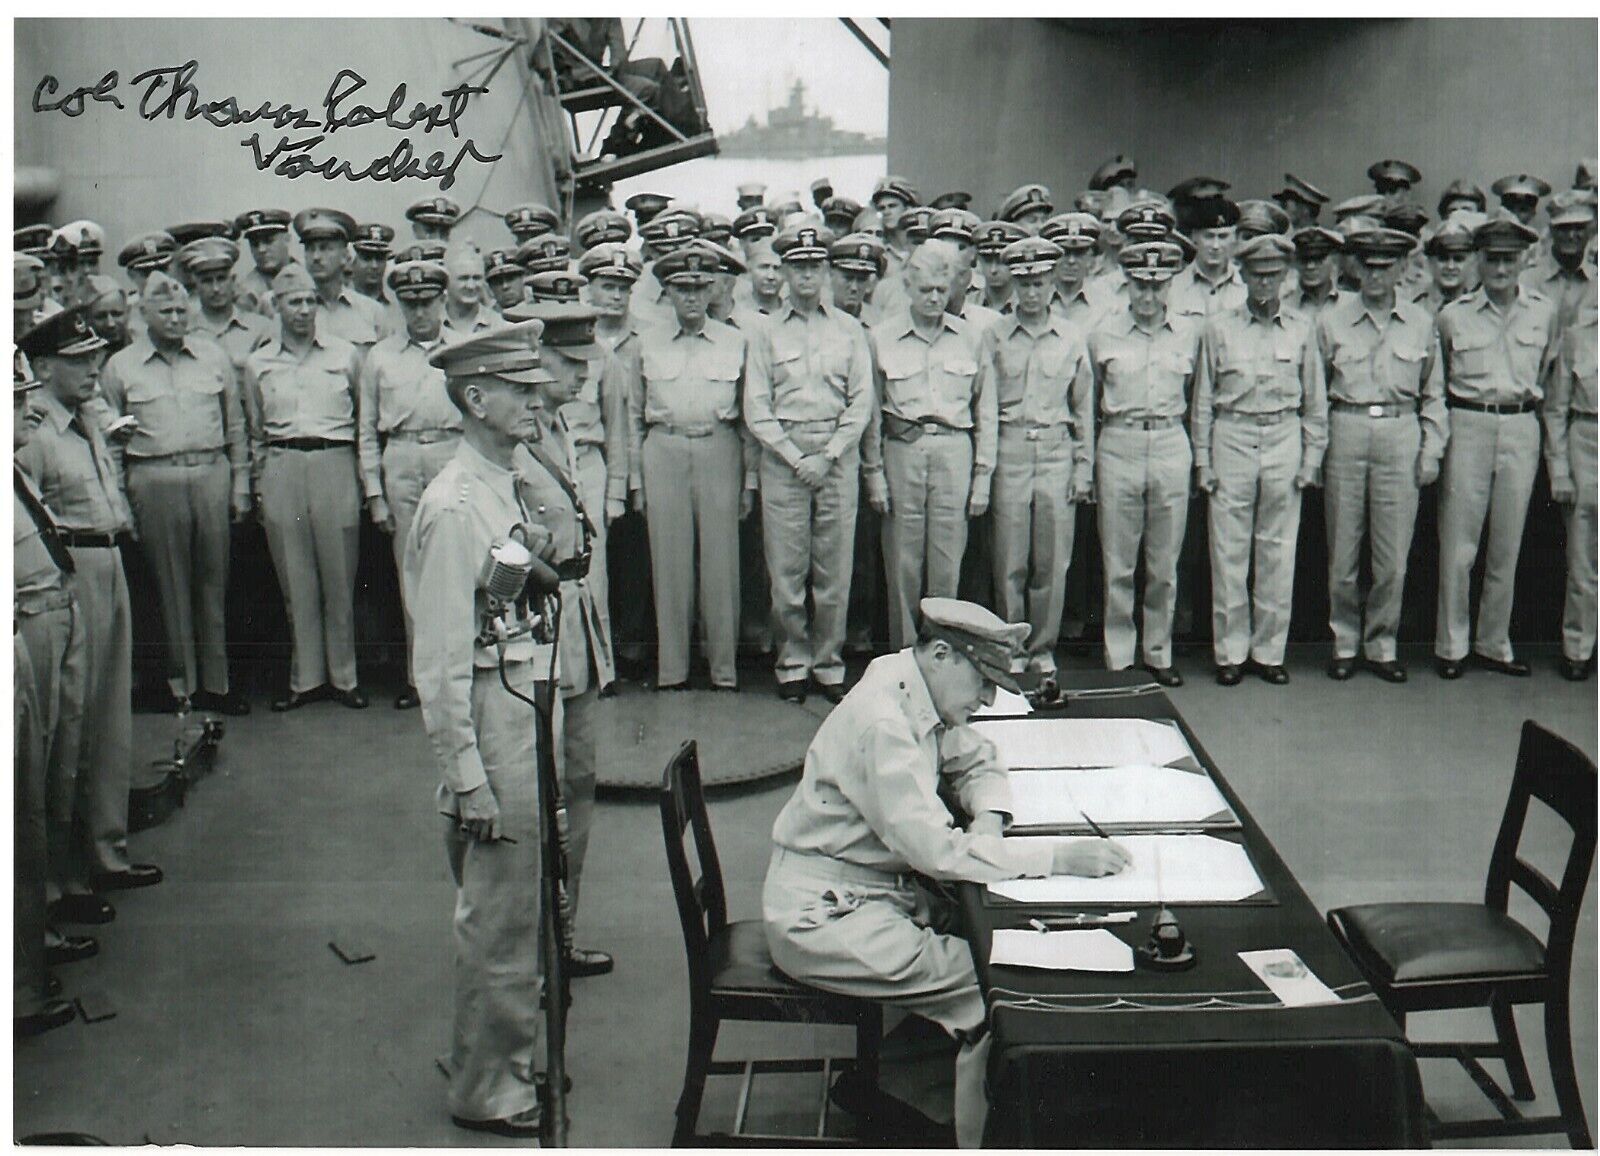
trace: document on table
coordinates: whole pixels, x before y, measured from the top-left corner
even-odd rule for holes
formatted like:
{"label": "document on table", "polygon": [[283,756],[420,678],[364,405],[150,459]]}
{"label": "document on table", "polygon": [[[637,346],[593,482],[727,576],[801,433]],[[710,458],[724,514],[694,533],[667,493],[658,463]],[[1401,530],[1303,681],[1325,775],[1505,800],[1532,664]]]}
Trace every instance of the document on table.
{"label": "document on table", "polygon": [[1133,950],[1115,935],[1105,929],[1039,932],[1035,930],[999,929],[993,932],[990,964],[1061,970],[1108,972],[1128,972],[1134,970]]}
{"label": "document on table", "polygon": [[1286,1007],[1297,1007],[1339,1002],[1339,997],[1308,969],[1297,953],[1290,949],[1271,949],[1238,953],[1240,958],[1272,991]]}
{"label": "document on table", "polygon": [[1011,692],[1003,687],[996,686],[996,695],[993,703],[979,708],[974,714],[974,718],[1023,716],[1033,714],[1033,707],[1030,701],[1023,695]]}
{"label": "document on table", "polygon": [[[1096,878],[1063,875],[989,883],[989,894],[1018,903],[1040,905],[1066,905],[1202,903],[1236,902],[1258,896],[1265,888],[1242,845],[1203,834],[1119,836],[1116,841],[1130,854],[1131,864],[1118,874]],[[1040,836],[1041,841],[1055,837]]]}
{"label": "document on table", "polygon": [[1011,769],[1083,768],[1135,765],[1179,765],[1198,770],[1200,766],[1181,731],[1170,722],[1142,719],[1094,719],[1030,718],[1005,720],[975,720],[972,727],[994,743],[1004,765]]}
{"label": "document on table", "polygon": [[1107,830],[1181,826],[1221,828],[1238,828],[1239,822],[1209,775],[1167,766],[1136,765],[1086,769],[1012,770],[1008,776],[1012,798],[1012,828],[1050,829],[1066,833],[1093,832],[1086,815]]}

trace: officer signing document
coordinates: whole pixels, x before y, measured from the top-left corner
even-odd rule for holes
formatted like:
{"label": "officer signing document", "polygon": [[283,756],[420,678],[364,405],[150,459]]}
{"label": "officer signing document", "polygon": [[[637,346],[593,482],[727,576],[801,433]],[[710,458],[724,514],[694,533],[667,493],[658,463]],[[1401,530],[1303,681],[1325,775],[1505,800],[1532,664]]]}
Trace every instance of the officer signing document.
{"label": "officer signing document", "polygon": [[[821,989],[890,1003],[934,1021],[962,1043],[955,1064],[954,1132],[963,1148],[980,1145],[987,1109],[984,1081],[988,1048],[986,1014],[968,944],[962,937],[938,932],[937,900],[917,879],[982,882],[1054,874],[1097,876],[1117,873],[1130,861],[1123,848],[1111,840],[1091,839],[1053,845],[1001,838],[1010,810],[1009,784],[992,744],[967,726],[977,709],[993,701],[995,685],[1019,690],[1011,671],[1022,660],[1029,626],[1006,623],[981,606],[948,598],[926,598],[920,604],[922,624],[914,646],[877,659],[820,727],[807,752],[802,780],[774,824],[774,848],[764,887],[763,910],[770,951],[776,967],[794,979]],[[973,819],[965,830],[958,828],[938,792],[943,783]]]}

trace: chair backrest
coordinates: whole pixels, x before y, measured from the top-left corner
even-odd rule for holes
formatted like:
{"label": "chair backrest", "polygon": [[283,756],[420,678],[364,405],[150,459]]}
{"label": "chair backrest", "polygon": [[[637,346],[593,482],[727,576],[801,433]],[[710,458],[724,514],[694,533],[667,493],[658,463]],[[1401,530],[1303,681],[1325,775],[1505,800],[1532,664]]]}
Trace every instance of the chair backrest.
{"label": "chair backrest", "polygon": [[[1568,973],[1576,927],[1596,849],[1597,819],[1597,773],[1595,763],[1570,743],[1528,719],[1523,725],[1512,787],[1492,855],[1486,891],[1486,905],[1505,913],[1508,909],[1511,885],[1515,885],[1538,904],[1549,920],[1546,953],[1546,968],[1553,977]],[[1540,800],[1572,829],[1572,841],[1559,885],[1519,856],[1520,843],[1532,799]]]}
{"label": "chair backrest", "polygon": [[[666,766],[660,790],[659,803],[667,859],[685,941],[693,999],[709,991],[711,971],[708,941],[728,923],[723,879],[706,808],[695,741],[685,742]],[[694,863],[689,855],[690,834],[693,843]]]}

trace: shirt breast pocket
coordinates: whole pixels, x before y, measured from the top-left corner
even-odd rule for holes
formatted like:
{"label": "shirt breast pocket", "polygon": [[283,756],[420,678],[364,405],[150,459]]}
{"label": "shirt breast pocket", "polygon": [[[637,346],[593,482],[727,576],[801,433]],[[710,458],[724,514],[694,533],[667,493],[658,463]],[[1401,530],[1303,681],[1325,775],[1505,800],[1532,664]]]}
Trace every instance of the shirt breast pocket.
{"label": "shirt breast pocket", "polygon": [[1393,371],[1397,376],[1396,385],[1411,390],[1416,389],[1420,383],[1423,364],[1426,353],[1424,349],[1407,345],[1397,345],[1391,349],[1391,362]]}
{"label": "shirt breast pocket", "polygon": [[947,355],[940,365],[940,387],[944,395],[953,402],[962,403],[970,401],[978,368],[975,360],[964,355]]}
{"label": "shirt breast pocket", "polygon": [[1451,366],[1453,374],[1465,378],[1484,377],[1491,372],[1497,342],[1493,334],[1463,334],[1453,337],[1451,345]]}
{"label": "shirt breast pocket", "polygon": [[642,372],[646,382],[656,382],[675,381],[682,376],[686,360],[686,356],[683,350],[675,345],[664,350],[645,348],[642,352]]}
{"label": "shirt breast pocket", "polygon": [[1520,379],[1519,384],[1533,384],[1538,374],[1544,349],[1547,343],[1548,332],[1545,327],[1525,325],[1513,330],[1510,346],[1514,354],[1514,368]]}
{"label": "shirt breast pocket", "polygon": [[205,370],[185,375],[181,382],[182,388],[188,393],[202,397],[215,397],[223,392],[225,385],[221,372],[216,370]]}
{"label": "shirt breast pocket", "polygon": [[730,358],[716,358],[706,367],[705,373],[713,404],[721,412],[736,404],[741,365],[738,360]]}
{"label": "shirt breast pocket", "polygon": [[775,344],[772,349],[771,368],[772,383],[775,387],[785,385],[801,375],[804,370],[804,362],[803,351],[797,346]]}

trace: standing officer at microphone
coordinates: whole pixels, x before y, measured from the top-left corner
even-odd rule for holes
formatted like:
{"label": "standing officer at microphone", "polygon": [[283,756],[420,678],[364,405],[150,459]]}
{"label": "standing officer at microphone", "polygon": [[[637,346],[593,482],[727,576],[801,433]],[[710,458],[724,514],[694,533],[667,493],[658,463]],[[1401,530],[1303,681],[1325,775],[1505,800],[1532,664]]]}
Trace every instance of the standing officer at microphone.
{"label": "standing officer at microphone", "polygon": [[525,634],[497,647],[476,641],[493,611],[486,591],[489,553],[518,527],[535,554],[550,542],[548,532],[536,525],[519,487],[520,442],[539,436],[539,321],[528,321],[433,349],[428,361],[445,372],[447,396],[461,412],[463,435],[454,455],[430,483],[419,502],[403,559],[405,602],[413,637],[412,679],[442,779],[437,794],[450,866],[457,887],[454,1028],[449,1063],[448,1103],[453,1123],[468,1130],[518,1137],[537,1137],[542,1118],[534,1072],[540,1025],[540,837],[535,716],[501,682],[501,662],[508,686],[532,699],[536,681],[550,677],[550,651]]}

